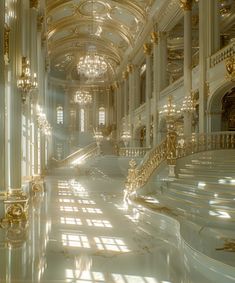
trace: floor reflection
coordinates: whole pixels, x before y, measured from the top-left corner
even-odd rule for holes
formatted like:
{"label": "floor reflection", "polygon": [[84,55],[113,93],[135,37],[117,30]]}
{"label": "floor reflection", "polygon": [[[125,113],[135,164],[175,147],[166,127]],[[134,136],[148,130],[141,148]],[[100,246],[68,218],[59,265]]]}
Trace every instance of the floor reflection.
{"label": "floor reflection", "polygon": [[[127,202],[121,199],[121,194],[117,194],[111,190],[105,193],[106,197],[102,191],[103,186],[107,186],[106,181],[97,184],[94,180],[90,182],[86,180],[79,182],[75,179],[47,179],[47,189],[44,194],[32,199],[29,218],[29,228],[20,246],[9,246],[9,237],[1,232],[1,236],[0,261],[0,282],[12,283],[17,282],[25,283],[30,282],[37,283],[58,282],[79,282],[94,283],[98,282],[115,283],[206,283],[211,281],[198,281],[193,279],[193,275],[188,275],[187,260],[183,256],[179,248],[180,243],[177,235],[167,230],[169,226],[161,219],[154,228],[147,213],[143,208],[133,207]],[[20,230],[13,233],[17,238],[22,235]],[[11,242],[15,240],[11,234]]]}

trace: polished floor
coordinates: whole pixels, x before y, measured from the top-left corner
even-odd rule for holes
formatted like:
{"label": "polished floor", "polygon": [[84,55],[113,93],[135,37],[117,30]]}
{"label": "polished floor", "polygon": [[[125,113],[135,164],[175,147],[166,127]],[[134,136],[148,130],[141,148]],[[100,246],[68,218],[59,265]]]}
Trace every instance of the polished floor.
{"label": "polished floor", "polygon": [[92,283],[100,282],[115,283],[196,283],[235,282],[235,278],[231,267],[220,265],[192,249],[181,239],[179,225],[173,218],[155,213],[141,206],[134,206],[123,201],[123,188],[124,180],[121,176],[111,177],[99,174],[88,174],[82,177],[74,177],[65,170],[61,170],[59,175],[46,177],[46,188],[44,194],[35,196],[32,201],[30,209],[30,222],[27,230],[12,228],[5,232],[1,231],[0,266],[0,282],[12,283],[17,282],[25,283],[29,282],[42,283],[69,282]]}

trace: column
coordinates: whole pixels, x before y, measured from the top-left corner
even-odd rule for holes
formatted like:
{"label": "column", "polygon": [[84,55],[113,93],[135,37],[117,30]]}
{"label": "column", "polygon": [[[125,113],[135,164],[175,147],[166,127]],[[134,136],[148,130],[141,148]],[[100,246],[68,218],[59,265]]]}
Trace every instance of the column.
{"label": "column", "polygon": [[116,96],[116,117],[117,133],[117,139],[119,139],[121,135],[121,126],[122,112],[121,114],[122,106],[122,89],[120,83],[117,85]]}
{"label": "column", "polygon": [[124,83],[123,88],[124,88],[123,90],[124,96],[123,94],[124,98],[124,112],[125,122],[126,130],[128,126],[127,116],[128,118],[128,72],[126,71],[124,71],[123,74]]}
{"label": "column", "polygon": [[0,192],[5,190],[6,188],[6,165],[5,146],[5,142],[6,138],[5,131],[5,96],[6,98],[5,89],[5,74],[4,69],[5,71],[4,52],[4,38],[5,32],[4,34],[5,16],[5,0],[1,0],[3,1],[0,1],[0,71],[1,69],[0,76],[0,102],[1,100],[0,107],[0,157],[1,155],[0,164]]}
{"label": "column", "polygon": [[135,93],[134,88],[135,87],[134,84],[135,73],[134,66],[130,64],[129,64],[127,69],[129,76],[128,75],[129,81],[128,80],[129,86],[129,116],[130,132],[131,138],[130,142],[130,146],[133,147],[134,145],[134,108],[134,97]]}
{"label": "column", "polygon": [[151,84],[152,80],[151,75],[152,77],[151,67],[152,69],[151,62],[151,45],[147,43],[145,43],[144,46],[144,52],[146,56],[146,89],[145,93],[146,97],[145,107],[146,125],[146,147],[151,147],[150,138],[150,132],[151,114],[151,95],[152,89]]}
{"label": "column", "polygon": [[215,0],[214,1],[208,0],[199,1],[199,133],[203,133],[207,131],[207,125],[206,127],[207,121],[206,113],[207,107],[207,87],[206,83],[207,79],[207,58],[217,51],[219,48],[219,31],[218,24],[219,26],[218,12],[217,8],[218,2]]}
{"label": "column", "polygon": [[167,38],[167,33],[162,31],[159,31],[158,35],[159,39],[159,56],[158,65],[162,67],[159,68],[160,73],[159,76],[159,87],[160,91],[161,91],[168,86],[169,83],[167,70],[166,66],[168,65],[168,57]]}
{"label": "column", "polygon": [[160,92],[158,87],[159,81],[158,83],[159,79],[158,78],[160,74],[160,70],[157,68],[160,67],[158,55],[159,50],[158,41],[158,35],[156,32],[152,32],[151,35],[151,40],[153,44],[153,103],[154,107],[153,118],[153,146],[156,146],[158,143],[158,126],[159,106]]}
{"label": "column", "polygon": [[[186,99],[191,98],[192,80],[192,2],[191,0],[183,1],[180,0],[181,4],[182,9],[183,7],[184,13],[184,91],[185,97]],[[185,109],[184,114],[184,136],[188,136],[192,134],[192,111],[189,109]],[[186,102],[186,107],[189,106]]]}

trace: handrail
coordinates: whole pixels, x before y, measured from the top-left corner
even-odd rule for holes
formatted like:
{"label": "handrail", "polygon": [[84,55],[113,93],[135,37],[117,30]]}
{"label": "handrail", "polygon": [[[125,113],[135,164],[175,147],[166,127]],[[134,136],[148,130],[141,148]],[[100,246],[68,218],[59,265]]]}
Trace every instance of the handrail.
{"label": "handrail", "polygon": [[212,133],[202,134],[195,134],[189,137],[177,138],[176,155],[176,159],[177,159],[193,154],[205,151],[215,150],[228,149],[234,149],[235,147],[235,132],[210,132]]}
{"label": "handrail", "polygon": [[97,145],[96,143],[92,143],[87,146],[76,151],[68,156],[64,159],[62,160],[58,160],[54,158],[52,159],[56,164],[58,167],[65,166],[67,165],[76,163],[76,160],[80,158],[84,159],[83,160],[87,158],[87,156],[90,156],[93,151],[97,152]]}
{"label": "handrail", "polygon": [[129,164],[131,168],[129,170],[128,168],[128,173],[127,180],[125,186],[129,193],[130,193],[146,184],[148,180],[156,168],[165,160],[166,160],[166,141],[165,139],[162,143],[155,148],[148,152],[145,156],[145,160],[138,167],[136,163],[133,158],[129,163]]}
{"label": "handrail", "polygon": [[153,172],[159,167],[162,162],[166,160],[169,166],[175,165],[177,159],[191,155],[196,153],[214,150],[231,149],[235,149],[235,132],[215,132],[203,134],[194,134],[188,137],[177,136],[175,131],[169,131],[165,140],[159,145],[155,148],[151,150],[146,154],[144,159],[142,163],[138,166],[133,158],[129,163],[130,167],[128,170],[127,180],[125,184],[126,190],[126,195],[131,194],[136,192],[139,188],[144,186],[148,181]]}
{"label": "handrail", "polygon": [[218,64],[226,59],[227,59],[235,54],[235,42],[233,41],[228,45],[221,49],[209,58],[209,67],[211,68]]}
{"label": "handrail", "polygon": [[149,152],[150,148],[144,147],[121,147],[123,148],[119,148],[119,156],[128,157],[143,157],[147,152],[148,150]]}

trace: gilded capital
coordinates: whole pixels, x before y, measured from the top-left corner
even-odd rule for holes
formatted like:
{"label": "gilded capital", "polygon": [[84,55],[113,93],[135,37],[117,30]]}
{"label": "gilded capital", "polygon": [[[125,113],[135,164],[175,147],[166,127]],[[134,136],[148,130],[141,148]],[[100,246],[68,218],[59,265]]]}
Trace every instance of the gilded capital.
{"label": "gilded capital", "polygon": [[131,64],[130,63],[127,67],[127,70],[128,74],[132,73],[134,68],[135,67]]}
{"label": "gilded capital", "polygon": [[5,62],[8,63],[9,63],[9,41],[10,43],[9,36],[10,30],[9,26],[5,23],[4,30],[4,54]]}
{"label": "gilded capital", "polygon": [[192,8],[192,0],[179,0],[180,2],[180,7],[185,11],[190,11]]}
{"label": "gilded capital", "polygon": [[33,8],[37,9],[38,8],[39,0],[30,0],[30,8]]}
{"label": "gilded capital", "polygon": [[128,77],[128,72],[127,71],[123,71],[122,74],[123,79],[126,80]]}
{"label": "gilded capital", "polygon": [[158,36],[157,31],[156,33],[155,31],[151,33],[151,42],[154,44],[158,44]]}
{"label": "gilded capital", "polygon": [[146,42],[143,46],[144,54],[149,55],[151,54],[151,44],[147,43]]}

